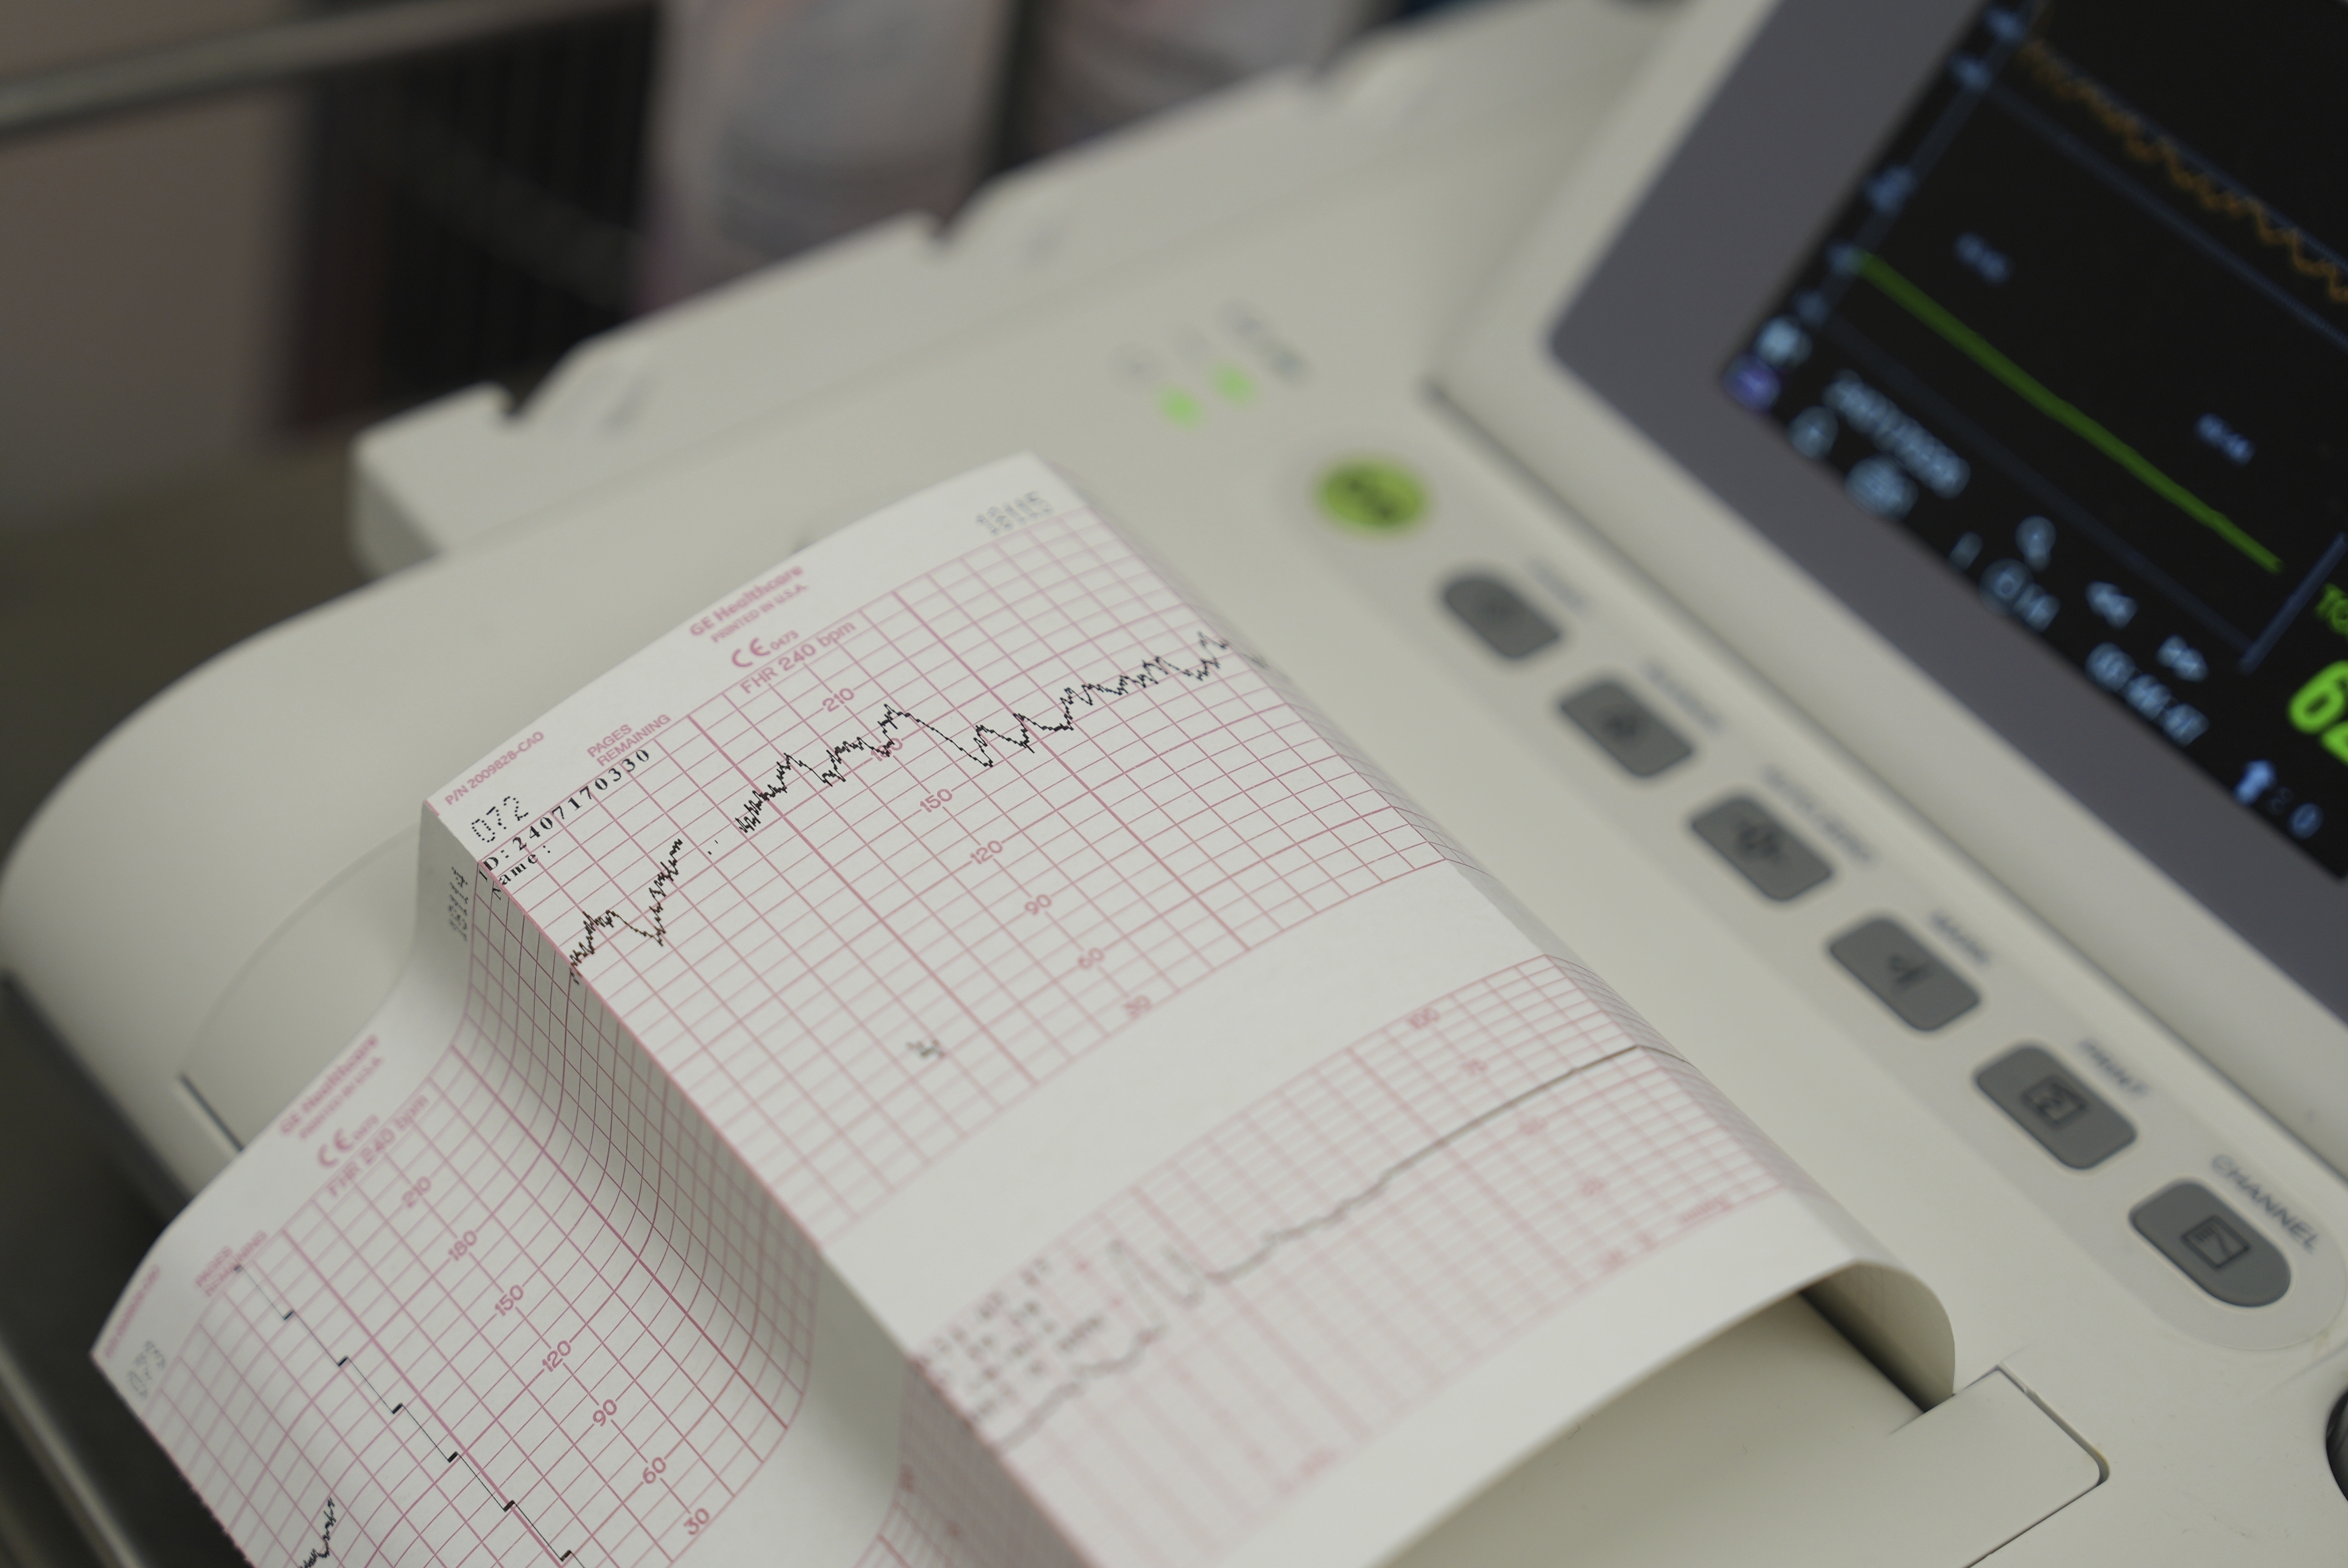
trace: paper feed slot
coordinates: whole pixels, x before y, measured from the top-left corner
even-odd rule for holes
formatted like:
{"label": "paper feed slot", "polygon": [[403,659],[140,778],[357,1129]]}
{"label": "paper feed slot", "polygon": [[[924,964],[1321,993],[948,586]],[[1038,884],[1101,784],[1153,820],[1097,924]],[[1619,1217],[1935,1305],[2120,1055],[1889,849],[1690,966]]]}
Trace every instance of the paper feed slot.
{"label": "paper feed slot", "polygon": [[1736,1563],[1743,1568],[1963,1568],[2092,1490],[2104,1476],[2100,1460],[2014,1380],[1995,1368],[1922,1412],[1820,1314],[1816,1289],[1766,1309],[1648,1378],[1530,1459],[1395,1559],[1390,1568],[1473,1563],[1483,1568],[1544,1568],[1566,1561],[1668,1565]]}

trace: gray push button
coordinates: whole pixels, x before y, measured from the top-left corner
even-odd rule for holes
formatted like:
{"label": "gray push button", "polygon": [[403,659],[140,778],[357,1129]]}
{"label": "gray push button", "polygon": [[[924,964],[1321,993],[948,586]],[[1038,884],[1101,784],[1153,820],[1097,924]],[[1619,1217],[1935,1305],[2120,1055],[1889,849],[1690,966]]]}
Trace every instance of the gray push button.
{"label": "gray push button", "polygon": [[1908,1024],[1920,1031],[1936,1030],[1976,1006],[1980,999],[1975,989],[1894,920],[1880,917],[1852,929],[1828,946],[1830,954]]}
{"label": "gray push button", "polygon": [[1766,897],[1776,901],[1787,901],[1830,878],[1831,869],[1809,846],[1751,797],[1735,796],[1692,819],[1691,828]]}
{"label": "gray push button", "polygon": [[1455,578],[1443,588],[1441,597],[1447,609],[1501,658],[1513,661],[1526,658],[1559,641],[1563,635],[1558,626],[1503,579],[1488,574],[1473,573]]}
{"label": "gray push button", "polygon": [[1693,754],[1687,743],[1625,687],[1613,681],[1601,681],[1560,701],[1560,710],[1608,752],[1628,772],[1640,778],[1652,777]]}
{"label": "gray push button", "polygon": [[1994,1061],[1977,1073],[1976,1082],[1984,1093],[2059,1162],[2073,1169],[2091,1169],[2135,1141],[2137,1133],[2132,1123],[2040,1046],[2024,1044]]}
{"label": "gray push button", "polygon": [[2137,1206],[2130,1214],[2131,1223],[2143,1236],[2210,1296],[2231,1305],[2252,1308],[2271,1304],[2287,1293],[2291,1279],[2289,1265],[2280,1250],[2199,1183],[2180,1180]]}

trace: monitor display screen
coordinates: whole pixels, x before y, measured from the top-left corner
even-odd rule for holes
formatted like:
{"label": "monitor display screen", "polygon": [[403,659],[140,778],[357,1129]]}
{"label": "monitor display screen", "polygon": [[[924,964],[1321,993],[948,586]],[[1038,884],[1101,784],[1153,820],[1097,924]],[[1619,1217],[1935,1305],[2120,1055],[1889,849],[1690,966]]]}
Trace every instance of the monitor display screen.
{"label": "monitor display screen", "polygon": [[2348,125],[2348,5],[2309,0],[1778,0],[1552,322],[1550,358],[2164,874],[2344,1020],[2348,1012],[2348,183],[2338,176]]}
{"label": "monitor display screen", "polygon": [[1838,480],[1852,507],[1914,538],[1974,589],[1983,608],[2028,630],[2092,688],[2223,788],[2235,804],[2335,876],[2348,871],[2348,201],[2337,151],[2348,143],[2348,8],[2334,0],[1999,0],[1977,11],[1849,192],[1719,367],[1721,392]]}

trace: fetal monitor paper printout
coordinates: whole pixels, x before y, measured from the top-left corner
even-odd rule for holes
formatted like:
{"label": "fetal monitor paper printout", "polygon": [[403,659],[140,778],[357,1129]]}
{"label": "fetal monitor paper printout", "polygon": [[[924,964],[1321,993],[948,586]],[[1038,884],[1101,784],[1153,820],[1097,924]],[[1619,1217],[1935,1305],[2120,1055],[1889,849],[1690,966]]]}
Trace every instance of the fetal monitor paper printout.
{"label": "fetal monitor paper printout", "polygon": [[129,1286],[94,1354],[255,1564],[1368,1564],[1387,1556],[1565,1426],[1672,1357],[1789,1292],[1877,1254],[1871,1243],[1690,1067],[1045,464],[999,462],[885,510],[788,559],[585,689],[426,803],[415,951],[399,986],[366,1030],[170,1228]]}

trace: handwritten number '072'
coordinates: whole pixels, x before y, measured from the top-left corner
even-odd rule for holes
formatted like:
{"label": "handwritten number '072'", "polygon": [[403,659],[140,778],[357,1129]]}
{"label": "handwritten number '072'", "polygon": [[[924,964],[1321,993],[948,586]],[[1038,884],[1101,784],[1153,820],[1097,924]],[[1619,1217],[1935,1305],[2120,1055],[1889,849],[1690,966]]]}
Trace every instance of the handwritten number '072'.
{"label": "handwritten number '072'", "polygon": [[573,810],[585,810],[601,795],[632,777],[635,770],[651,763],[653,754],[647,748],[638,748],[551,806],[537,819],[525,825],[521,802],[510,795],[472,824],[474,834],[485,842],[493,842],[497,834],[487,830],[494,827],[510,835],[495,852],[482,858],[480,865],[494,875],[511,862],[513,856],[525,854],[530,842],[553,834]]}

